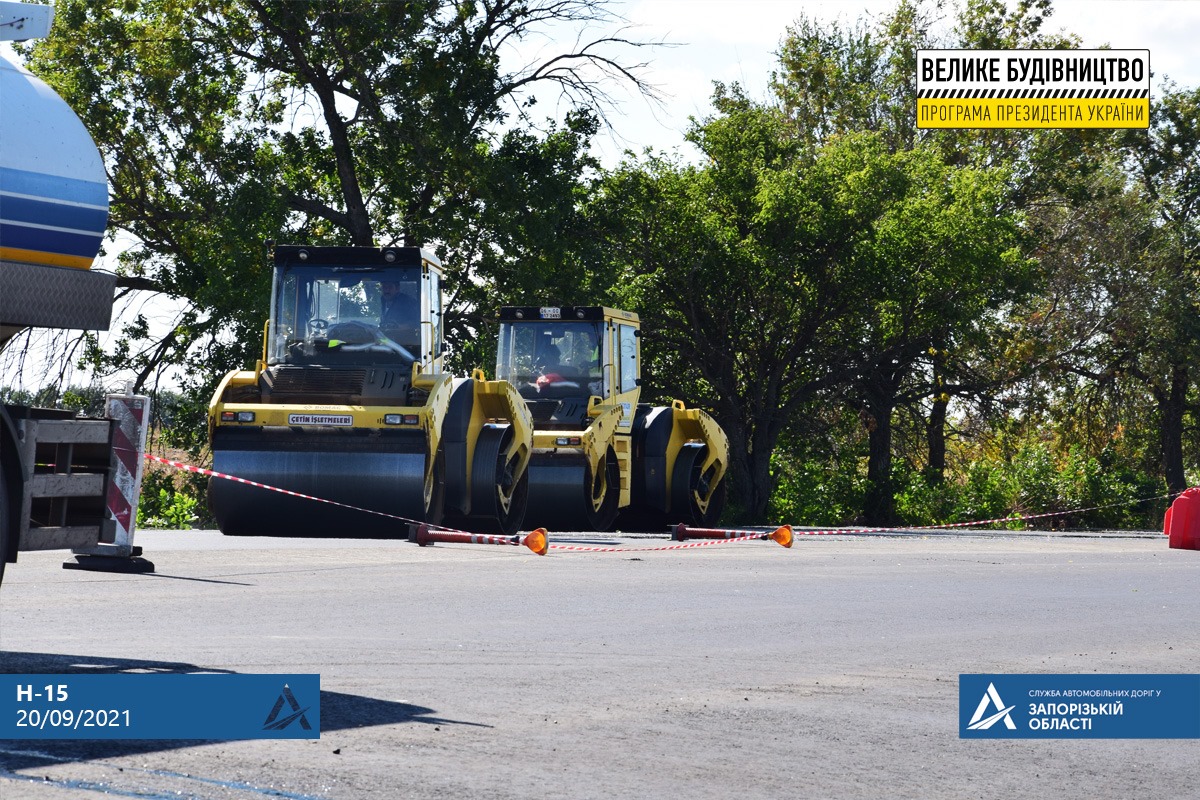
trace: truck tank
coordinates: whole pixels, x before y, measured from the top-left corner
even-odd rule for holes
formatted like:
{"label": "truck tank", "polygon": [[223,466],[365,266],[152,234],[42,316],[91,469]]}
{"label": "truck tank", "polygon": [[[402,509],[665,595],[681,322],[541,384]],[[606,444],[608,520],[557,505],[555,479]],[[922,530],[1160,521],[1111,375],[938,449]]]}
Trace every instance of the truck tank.
{"label": "truck tank", "polygon": [[[84,126],[67,104],[39,78],[0,55],[0,347],[25,326],[107,330],[110,321],[115,277],[90,272],[108,222],[108,196],[106,175],[100,154]],[[41,7],[0,2],[0,22],[10,29]],[[22,23],[34,29],[36,19]],[[39,35],[36,30],[25,30],[25,35]]]}
{"label": "truck tank", "polygon": [[[110,324],[116,277],[90,270],[108,223],[108,189],[103,160],[85,127],[66,102],[39,78],[0,54],[0,351],[25,327],[107,331]],[[116,559],[124,571],[146,571],[149,561],[134,565],[132,539],[141,461],[138,442],[127,448],[129,431],[114,418],[84,419],[68,411],[4,404],[0,406],[0,580],[6,563],[16,561],[18,551],[74,549],[80,565],[87,559]],[[50,6],[0,1],[0,40],[22,40],[47,36],[53,12]],[[149,408],[146,399],[129,397],[129,403],[143,423]],[[100,568],[94,560],[85,568]]]}

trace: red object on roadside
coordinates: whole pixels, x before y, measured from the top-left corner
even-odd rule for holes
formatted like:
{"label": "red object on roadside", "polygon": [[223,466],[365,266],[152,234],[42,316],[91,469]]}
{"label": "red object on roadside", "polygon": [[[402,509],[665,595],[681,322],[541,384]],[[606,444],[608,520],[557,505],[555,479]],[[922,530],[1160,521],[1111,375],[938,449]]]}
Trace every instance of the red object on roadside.
{"label": "red object on roadside", "polygon": [[539,528],[522,537],[518,535],[506,536],[473,533],[451,529],[433,529],[426,523],[410,526],[409,540],[423,547],[436,542],[453,543],[507,545],[522,545],[539,555],[546,555],[549,548],[546,529]]}
{"label": "red object on roadside", "polygon": [[768,533],[763,533],[729,529],[718,529],[696,528],[690,527],[683,523],[679,523],[671,528],[672,539],[676,541],[699,538],[704,539],[742,539],[747,538],[770,539],[787,548],[791,548],[793,541],[793,531],[791,525],[783,525]]}
{"label": "red object on roadside", "polygon": [[1169,548],[1200,550],[1200,488],[1191,488],[1179,495],[1168,509],[1164,518],[1164,534],[1169,535]]}

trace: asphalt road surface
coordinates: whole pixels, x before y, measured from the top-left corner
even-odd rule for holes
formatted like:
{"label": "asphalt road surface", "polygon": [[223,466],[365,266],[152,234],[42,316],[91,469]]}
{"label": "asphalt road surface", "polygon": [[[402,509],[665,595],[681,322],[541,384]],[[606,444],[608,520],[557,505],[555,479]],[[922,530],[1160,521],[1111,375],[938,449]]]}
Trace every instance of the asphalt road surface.
{"label": "asphalt road surface", "polygon": [[[973,534],[799,538],[790,551],[763,540],[684,550],[599,553],[554,551],[542,558],[516,546],[450,545],[422,548],[404,542],[235,539],[197,531],[137,534],[158,572],[150,576],[63,571],[63,552],[25,554],[9,568],[0,595],[0,673],[153,672],[320,673],[322,730],[319,741],[0,741],[0,798],[183,798],[679,798],[1194,798],[1200,768],[1200,743],[1194,740],[963,740],[958,737],[959,673],[1200,673],[1200,552],[1170,550],[1163,535]],[[554,542],[651,547],[666,541],[576,536]]]}

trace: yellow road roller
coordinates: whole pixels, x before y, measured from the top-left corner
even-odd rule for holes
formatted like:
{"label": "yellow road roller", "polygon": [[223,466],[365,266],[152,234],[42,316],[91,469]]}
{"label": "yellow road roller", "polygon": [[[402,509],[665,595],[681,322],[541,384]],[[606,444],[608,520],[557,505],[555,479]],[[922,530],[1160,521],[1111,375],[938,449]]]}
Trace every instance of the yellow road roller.
{"label": "yellow road roller", "polygon": [[404,538],[408,522],[442,523],[474,531],[510,534],[521,528],[526,508],[533,429],[529,410],[514,386],[503,380],[486,381],[481,371],[457,378],[443,371],[443,270],[435,255],[418,247],[326,247],[283,245],[271,247],[274,267],[271,306],[262,356],[254,369],[228,373],[213,396],[208,419],[214,471],[332,502],[319,502],[217,477],[209,480],[209,504],[223,534],[310,537]]}
{"label": "yellow road roller", "polygon": [[516,387],[532,415],[534,431],[528,490],[528,523],[556,530],[651,530],[682,522],[700,527],[715,524],[725,506],[729,440],[711,415],[676,400],[669,406],[640,405],[641,325],[636,313],[598,306],[557,306],[553,307],[503,307],[500,312],[496,378]]}

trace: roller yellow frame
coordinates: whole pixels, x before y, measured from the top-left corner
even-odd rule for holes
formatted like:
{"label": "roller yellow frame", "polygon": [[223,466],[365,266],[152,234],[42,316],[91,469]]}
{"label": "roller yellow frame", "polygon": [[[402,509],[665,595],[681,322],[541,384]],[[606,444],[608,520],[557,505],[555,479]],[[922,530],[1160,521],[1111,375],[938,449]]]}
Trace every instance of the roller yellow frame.
{"label": "roller yellow frame", "polygon": [[605,307],[585,306],[505,307],[501,311],[496,376],[515,387],[530,409],[534,426],[530,484],[529,523],[560,529],[607,530],[615,525],[629,529],[656,529],[669,523],[712,524],[724,507],[728,439],[711,415],[677,400],[663,408],[641,403],[641,323],[636,313]]}
{"label": "roller yellow frame", "polygon": [[263,353],[254,370],[231,371],[216,390],[209,408],[209,434],[215,470],[342,505],[322,504],[215,478],[210,484],[210,504],[223,533],[238,535],[405,537],[408,523],[445,521],[472,531],[512,533],[523,523],[533,431],[529,412],[515,388],[502,380],[488,381],[480,370],[463,379],[443,372],[442,266],[430,252],[416,248],[367,248],[274,246],[272,315],[266,326]]}

